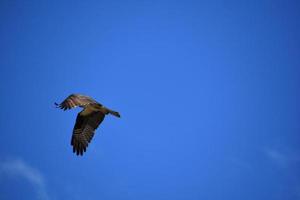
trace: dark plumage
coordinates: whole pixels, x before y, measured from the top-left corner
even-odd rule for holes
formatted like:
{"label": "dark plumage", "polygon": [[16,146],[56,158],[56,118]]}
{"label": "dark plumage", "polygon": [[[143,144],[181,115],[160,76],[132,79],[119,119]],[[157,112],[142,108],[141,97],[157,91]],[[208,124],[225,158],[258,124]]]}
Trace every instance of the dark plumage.
{"label": "dark plumage", "polygon": [[64,110],[71,109],[77,107],[81,107],[84,109],[78,113],[72,136],[71,143],[73,147],[73,152],[79,155],[83,155],[83,152],[85,152],[94,135],[95,131],[104,119],[105,115],[110,114],[120,118],[120,114],[117,112],[109,109],[100,104],[90,97],[78,94],[72,94],[66,98],[63,102],[59,104],[55,103],[56,107]]}

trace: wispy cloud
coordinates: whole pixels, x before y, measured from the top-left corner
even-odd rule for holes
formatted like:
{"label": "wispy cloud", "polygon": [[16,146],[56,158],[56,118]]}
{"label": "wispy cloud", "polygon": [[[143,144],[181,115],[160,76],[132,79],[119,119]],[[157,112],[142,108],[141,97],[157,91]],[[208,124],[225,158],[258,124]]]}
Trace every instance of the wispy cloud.
{"label": "wispy cloud", "polygon": [[266,148],[265,147],[264,152],[267,157],[278,165],[282,167],[286,167],[291,164],[299,163],[300,161],[300,157],[297,155],[293,153],[289,152],[281,151],[277,149],[273,148]]}
{"label": "wispy cloud", "polygon": [[50,200],[50,198],[48,194],[46,189],[44,177],[42,175],[38,170],[32,167],[21,159],[12,159],[14,160],[9,160],[0,162],[0,175],[5,175],[14,176],[18,177],[23,178],[26,180],[36,188],[37,198],[40,200]]}

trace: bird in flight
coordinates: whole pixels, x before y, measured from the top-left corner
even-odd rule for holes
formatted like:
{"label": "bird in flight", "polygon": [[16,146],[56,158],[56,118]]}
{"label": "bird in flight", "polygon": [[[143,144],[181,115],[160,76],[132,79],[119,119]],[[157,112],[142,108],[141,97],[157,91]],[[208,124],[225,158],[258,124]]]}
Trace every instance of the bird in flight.
{"label": "bird in flight", "polygon": [[83,109],[77,116],[75,125],[73,129],[73,132],[71,140],[71,144],[73,147],[73,152],[79,155],[83,155],[92,139],[95,131],[104,119],[105,115],[110,114],[119,118],[120,118],[120,114],[117,112],[107,108],[90,97],[88,96],[77,94],[72,94],[66,98],[61,104],[55,103],[56,107],[65,110],[71,109],[77,107],[82,107]]}

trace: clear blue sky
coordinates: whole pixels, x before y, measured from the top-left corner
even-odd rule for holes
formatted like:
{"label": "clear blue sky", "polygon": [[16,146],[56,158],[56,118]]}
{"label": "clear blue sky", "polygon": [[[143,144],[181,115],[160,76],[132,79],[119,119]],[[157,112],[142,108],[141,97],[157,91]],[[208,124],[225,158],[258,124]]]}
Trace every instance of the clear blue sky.
{"label": "clear blue sky", "polygon": [[[0,155],[0,199],[79,200],[221,200],[291,200],[300,199],[300,89],[300,1],[259,0],[255,1],[56,1],[18,1],[2,0],[0,4],[0,75],[1,108],[0,117],[1,136]],[[80,93],[90,95],[103,104],[122,113],[121,119],[108,116],[101,125],[84,157],[78,157],[71,152],[70,139],[78,109],[66,112],[54,108],[53,103],[61,101],[71,93]]]}

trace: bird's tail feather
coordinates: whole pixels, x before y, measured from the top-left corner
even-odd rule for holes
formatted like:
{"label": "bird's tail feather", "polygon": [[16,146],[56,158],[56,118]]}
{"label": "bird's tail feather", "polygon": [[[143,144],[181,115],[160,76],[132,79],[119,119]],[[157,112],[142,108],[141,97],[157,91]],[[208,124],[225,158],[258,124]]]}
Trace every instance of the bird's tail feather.
{"label": "bird's tail feather", "polygon": [[108,110],[109,113],[119,118],[121,117],[119,113],[115,111],[112,110]]}

